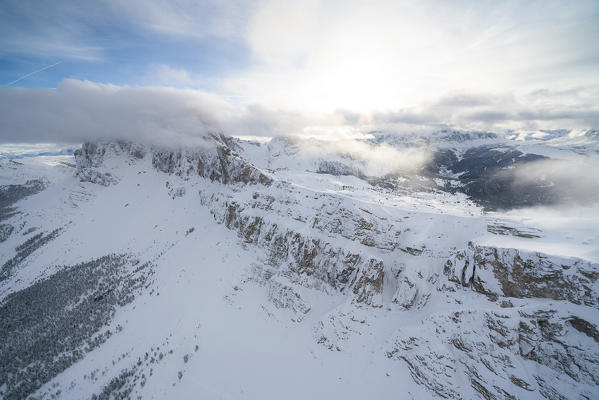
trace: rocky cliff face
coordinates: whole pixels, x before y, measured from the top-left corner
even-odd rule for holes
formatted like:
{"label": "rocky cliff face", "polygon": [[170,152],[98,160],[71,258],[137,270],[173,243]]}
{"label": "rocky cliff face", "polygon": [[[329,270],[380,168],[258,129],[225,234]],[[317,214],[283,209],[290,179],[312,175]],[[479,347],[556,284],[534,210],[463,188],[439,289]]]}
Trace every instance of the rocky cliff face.
{"label": "rocky cliff face", "polygon": [[435,313],[422,320],[418,330],[437,332],[433,338],[425,338],[413,329],[398,329],[387,357],[405,361],[414,380],[443,398],[520,398],[529,396],[548,398],[570,398],[574,393],[581,398],[592,398],[597,390],[599,367],[599,355],[596,306],[599,298],[597,290],[598,265],[580,260],[565,259],[532,252],[476,246],[471,243],[466,249],[458,251],[445,263],[444,274],[449,282],[441,280],[437,290],[442,292],[463,293],[467,289],[483,295],[498,306],[481,309],[469,307],[456,311]]}
{"label": "rocky cliff face", "polygon": [[84,143],[80,149],[76,150],[74,154],[76,162],[77,175],[82,182],[89,182],[105,186],[109,186],[118,183],[118,177],[111,172],[104,170],[106,158],[125,157],[131,157],[139,159],[145,157],[145,150],[143,146],[134,144],[129,142],[120,141],[116,142]]}
{"label": "rocky cliff face", "polygon": [[574,260],[548,256],[540,253],[521,251],[514,249],[491,248],[482,246],[474,246],[471,242],[466,250],[458,251],[453,258],[446,262],[444,271],[449,280],[472,288],[478,292],[486,295],[493,301],[502,296],[514,298],[544,298],[556,300],[566,300],[575,304],[598,307],[599,303],[599,291],[596,283],[599,276],[597,265],[581,260]]}
{"label": "rocky cliff face", "polygon": [[[414,380],[441,398],[476,398],[493,399],[540,398],[555,399],[578,398],[593,398],[597,391],[599,368],[595,326],[589,322],[569,312],[541,306],[520,306],[486,311],[475,309],[430,315],[421,321],[417,331],[412,329],[399,329],[386,356],[406,363]],[[437,333],[429,338],[418,332],[429,331]]]}
{"label": "rocky cliff face", "polygon": [[230,147],[225,136],[215,136],[212,143],[215,147],[206,149],[194,150],[181,149],[176,151],[156,149],[152,151],[152,164],[157,170],[182,177],[198,176],[225,184],[234,183],[270,185],[273,180],[245,160]]}
{"label": "rocky cliff face", "polygon": [[128,142],[90,143],[86,143],[74,153],[77,164],[77,173],[81,180],[106,186],[117,183],[118,179],[112,172],[101,172],[106,157],[115,158],[123,157],[131,160],[142,159],[147,155],[151,157],[152,165],[158,171],[186,178],[197,176],[226,184],[231,183],[259,184],[270,185],[273,180],[238,155],[229,144],[225,137],[216,135],[205,138],[204,145],[192,148],[183,148],[171,149],[145,146]]}
{"label": "rocky cliff face", "polygon": [[245,243],[261,247],[267,251],[266,260],[270,266],[274,267],[277,274],[285,275],[295,283],[309,287],[322,288],[326,286],[325,290],[335,290],[340,292],[349,293],[352,301],[382,308],[382,294],[385,271],[384,261],[358,249],[349,251],[340,246],[327,240],[320,235],[303,232],[272,221],[267,213],[259,216],[245,211],[247,206],[252,209],[265,205],[258,201],[243,206],[236,203],[220,203],[213,198],[203,200],[203,204],[209,206],[217,222],[222,223],[228,228],[235,231]]}

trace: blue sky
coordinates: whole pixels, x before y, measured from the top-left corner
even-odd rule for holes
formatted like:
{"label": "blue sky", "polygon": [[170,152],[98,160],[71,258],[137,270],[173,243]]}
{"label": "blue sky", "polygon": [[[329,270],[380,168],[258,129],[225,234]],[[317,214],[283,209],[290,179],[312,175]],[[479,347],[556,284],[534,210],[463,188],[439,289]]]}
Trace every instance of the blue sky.
{"label": "blue sky", "polygon": [[[131,115],[161,114],[160,99],[165,98],[180,109],[169,109],[163,120],[174,117],[202,122],[210,128],[259,135],[298,132],[314,126],[348,126],[352,129],[413,129],[445,126],[487,130],[581,128],[599,125],[599,0],[560,1],[442,1],[438,0],[254,1],[173,1],[151,0],[47,1],[3,0],[0,9],[0,141],[75,139],[85,130],[99,134],[106,118],[123,121],[122,127],[111,127],[116,136],[147,125],[147,121],[129,119]],[[177,120],[155,128],[188,131]],[[60,125],[67,118],[89,121],[89,126]],[[130,114],[123,114],[111,104],[121,104]],[[111,110],[111,115],[101,114],[100,109]]]}
{"label": "blue sky", "polygon": [[[166,17],[167,11],[174,13],[173,20],[187,18],[187,9],[158,3],[156,15],[145,15],[143,11],[151,2],[132,2],[129,8],[120,6],[118,2],[36,1],[8,1],[0,5],[0,81],[5,86],[25,75],[56,63],[58,65],[20,80],[15,85],[26,87],[56,87],[59,82],[66,78],[125,85],[174,84],[170,82],[162,82],[158,75],[153,82],[151,74],[158,66],[167,65],[171,68],[192,71],[195,87],[211,89],[215,80],[250,63],[251,55],[242,38],[233,32],[205,31],[200,27],[196,33],[191,26],[179,32],[171,30],[170,26],[161,26],[160,17]],[[209,3],[197,10],[193,24],[201,25],[216,18],[221,18]]]}

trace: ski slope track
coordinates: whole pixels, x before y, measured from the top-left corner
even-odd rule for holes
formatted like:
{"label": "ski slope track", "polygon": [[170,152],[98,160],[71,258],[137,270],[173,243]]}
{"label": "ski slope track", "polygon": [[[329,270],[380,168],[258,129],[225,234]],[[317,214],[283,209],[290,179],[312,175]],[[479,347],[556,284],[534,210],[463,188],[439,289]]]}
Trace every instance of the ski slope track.
{"label": "ski slope track", "polygon": [[598,157],[596,130],[564,137],[568,132],[506,138],[490,133],[443,131],[429,137],[400,137],[374,132],[367,144],[402,149],[419,144],[432,154],[428,163],[415,172],[371,176],[364,162],[339,152],[325,156],[304,151],[302,141],[280,138],[259,142],[216,135],[206,137],[203,145],[170,149],[127,142],[109,141],[83,144],[74,154],[0,160],[0,399],[197,399],[409,398],[414,399],[599,399],[599,218],[546,220],[519,213],[519,207],[554,204],[555,192],[542,182],[520,195],[509,191],[508,171],[540,159]]}

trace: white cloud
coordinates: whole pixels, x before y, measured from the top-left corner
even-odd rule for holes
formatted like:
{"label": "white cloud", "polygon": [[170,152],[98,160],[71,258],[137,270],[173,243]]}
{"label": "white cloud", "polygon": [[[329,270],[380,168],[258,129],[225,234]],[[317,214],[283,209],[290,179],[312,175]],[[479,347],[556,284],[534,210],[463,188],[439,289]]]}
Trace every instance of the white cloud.
{"label": "white cloud", "polygon": [[202,137],[209,133],[221,132],[233,136],[297,136],[302,150],[313,157],[327,158],[331,156],[357,164],[364,173],[370,176],[379,176],[399,171],[410,172],[422,166],[428,160],[429,154],[421,149],[400,150],[386,145],[376,146],[357,140],[365,137],[358,128],[347,124],[347,116],[342,112],[314,119],[297,113],[284,112],[257,105],[235,106],[218,96],[197,90],[156,87],[131,87],[101,84],[85,81],[65,80],[55,89],[29,89],[14,87],[0,88],[0,143],[73,143],[103,139],[125,139],[162,145],[204,144]]}
{"label": "white cloud", "polygon": [[527,92],[519,95],[508,92],[485,93],[481,92],[451,92],[432,101],[423,103],[418,106],[410,107],[384,112],[376,112],[372,114],[372,122],[374,127],[392,130],[400,128],[409,129],[416,126],[430,127],[439,126],[457,127],[464,129],[503,131],[510,129],[521,130],[572,128],[582,129],[599,126],[599,107],[595,99],[599,98],[599,85],[590,85],[583,88],[579,87],[566,90],[552,90],[544,89]]}
{"label": "white cloud", "polygon": [[570,160],[558,160],[550,159],[537,161],[525,164],[515,170],[516,178],[514,182],[515,187],[525,187],[531,185],[536,185],[540,183],[552,189],[558,201],[563,204],[578,204],[586,205],[599,204],[599,175],[595,172],[599,170],[599,159],[590,157],[580,157]]}
{"label": "white cloud", "polygon": [[198,79],[192,77],[188,70],[175,68],[165,64],[156,64],[149,66],[143,80],[155,86],[159,85],[179,87],[196,87],[199,83]]}
{"label": "white cloud", "polygon": [[33,144],[0,144],[0,158],[11,158],[34,157],[46,155],[53,155],[72,154],[76,148],[76,146],[62,146],[52,143],[37,143]]}
{"label": "white cloud", "polygon": [[262,103],[315,112],[330,112],[340,107],[361,112],[412,107],[431,101],[448,92],[514,93],[520,95],[539,88],[564,89],[596,82],[599,51],[590,38],[599,36],[599,27],[596,23],[597,7],[591,2],[578,2],[574,8],[569,2],[552,1],[539,3],[505,2],[498,3],[480,2],[450,3],[439,1],[372,1],[320,2],[309,0],[295,2],[270,1],[251,19],[248,29],[248,43],[257,59],[253,68],[233,74],[225,83],[227,90],[256,99]]}
{"label": "white cloud", "polygon": [[0,88],[0,142],[15,143],[77,142],[102,138],[126,139],[170,144],[193,140],[208,133],[222,131],[229,135],[250,135],[271,136],[298,132],[308,122],[300,115],[275,111],[259,106],[236,107],[216,95],[197,90],[156,87],[131,87],[101,84],[85,81],[65,80],[55,89],[28,89],[16,87]]}
{"label": "white cloud", "polygon": [[[599,5],[591,1],[568,2],[552,0],[541,2],[446,2],[438,0],[406,1],[375,0],[370,2],[298,0],[293,2],[273,0],[220,2],[214,0],[169,2],[161,0],[103,1],[88,3],[57,2],[37,5],[8,0],[0,29],[0,54],[35,54],[50,59],[45,65],[63,58],[92,60],[111,56],[110,46],[121,49],[137,46],[158,38],[174,45],[185,43],[185,52],[197,44],[211,48],[239,48],[239,60],[230,54],[209,67],[185,64],[185,57],[166,61],[157,54],[158,65],[140,66],[124,63],[123,70],[140,69],[142,73],[136,83],[184,88],[210,88],[236,104],[245,104],[257,123],[255,113],[264,115],[287,110],[279,119],[311,119],[311,125],[345,124],[355,126],[368,125],[376,129],[381,125],[409,130],[422,127],[450,126],[474,129],[546,129],[596,126],[599,122],[598,100],[599,49],[592,39],[599,36]],[[239,44],[244,42],[253,57],[248,57]],[[108,40],[107,31],[114,32],[115,41]],[[269,114],[269,127],[275,116]],[[225,66],[212,71],[214,65]]]}
{"label": "white cloud", "polygon": [[[246,105],[233,104],[224,97],[198,90],[169,87],[135,87],[100,84],[87,81],[65,80],[55,89],[28,89],[16,87],[0,88],[0,143],[47,142],[74,142],[97,139],[101,137],[170,142],[176,142],[218,131],[234,136],[289,136],[298,135],[323,139],[350,139],[361,136],[370,130],[383,130],[396,133],[433,130],[439,127],[450,125],[465,128],[488,129],[520,128],[525,129],[549,129],[567,126],[585,128],[599,122],[599,111],[595,105],[585,105],[595,92],[577,89],[568,94],[556,94],[568,100],[560,106],[548,107],[544,105],[549,92],[531,93],[526,105],[510,95],[499,96],[459,94],[445,97],[422,108],[402,110],[388,113],[362,114],[343,110],[315,115],[287,111],[254,103]],[[189,75],[179,70],[164,67],[160,69],[171,83],[192,79]]]}
{"label": "white cloud", "polygon": [[353,138],[330,136],[326,139],[301,139],[296,141],[302,151],[311,156],[329,160],[337,159],[345,164],[355,167],[367,176],[383,176],[398,173],[412,173],[423,167],[430,160],[431,154],[428,149],[420,148],[397,148],[385,144],[375,145],[362,140],[357,136]]}

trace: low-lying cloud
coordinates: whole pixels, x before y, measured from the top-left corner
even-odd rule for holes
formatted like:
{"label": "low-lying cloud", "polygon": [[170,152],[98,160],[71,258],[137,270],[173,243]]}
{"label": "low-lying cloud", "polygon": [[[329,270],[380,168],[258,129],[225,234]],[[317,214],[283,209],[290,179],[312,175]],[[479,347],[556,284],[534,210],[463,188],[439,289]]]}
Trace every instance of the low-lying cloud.
{"label": "low-lying cloud", "polygon": [[219,96],[202,91],[164,87],[132,87],[101,84],[85,81],[65,80],[55,89],[28,89],[15,87],[0,89],[0,143],[73,143],[102,138],[113,139],[124,139],[162,144],[186,143],[210,133],[223,132],[229,135],[249,135],[270,136],[290,133],[304,124],[303,117],[296,114],[272,111],[259,106],[235,107]]}
{"label": "low-lying cloud", "polygon": [[350,168],[351,170],[370,177],[380,177],[392,174],[412,174],[424,166],[430,160],[431,154],[429,149],[418,147],[397,148],[386,144],[373,144],[361,138],[355,137],[347,137],[340,139],[329,138],[325,139],[308,138],[293,140],[305,157],[315,160],[335,161]]}
{"label": "low-lying cloud", "polygon": [[574,159],[566,160],[545,159],[522,165],[515,170],[514,187],[521,188],[533,185],[543,187],[552,193],[558,205],[586,205],[599,204],[599,175],[595,172],[599,170],[599,159],[581,156]]}
{"label": "low-lying cloud", "polygon": [[454,93],[414,108],[371,113],[362,113],[342,108],[332,113],[310,114],[268,107],[257,103],[236,104],[235,100],[204,91],[169,87],[140,87],[122,86],[67,79],[55,89],[30,89],[18,87],[0,88],[0,143],[74,143],[103,138],[150,142],[160,144],[185,144],[209,133],[221,132],[230,136],[313,136],[330,139],[346,139],[348,134],[356,136],[375,130],[398,134],[404,133],[429,132],[442,128],[451,128],[495,131],[570,128],[588,128],[599,126],[599,110],[594,99],[599,98],[599,87],[579,88],[562,91],[539,90],[519,97],[512,94],[497,95],[462,93]]}
{"label": "low-lying cloud", "polygon": [[586,128],[599,126],[599,108],[596,101],[599,96],[599,86],[572,88],[568,90],[554,90],[542,89],[518,95],[511,93],[476,93],[460,92],[447,94],[434,101],[430,101],[414,107],[373,113],[371,122],[376,126],[394,128],[402,127],[409,129],[414,126],[429,127],[443,126],[479,130],[505,131],[509,129],[526,130],[569,128]]}

